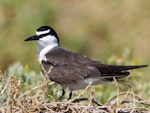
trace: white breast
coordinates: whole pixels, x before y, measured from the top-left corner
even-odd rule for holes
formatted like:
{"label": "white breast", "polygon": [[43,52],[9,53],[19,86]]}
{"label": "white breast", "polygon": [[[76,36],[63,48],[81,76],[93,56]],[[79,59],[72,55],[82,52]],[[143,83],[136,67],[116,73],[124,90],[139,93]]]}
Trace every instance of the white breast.
{"label": "white breast", "polygon": [[45,56],[50,50],[56,46],[58,46],[58,44],[54,44],[56,45],[50,45],[41,50],[39,54],[39,62],[41,63],[43,61],[47,61],[46,56]]}
{"label": "white breast", "polygon": [[58,41],[56,37],[54,36],[53,36],[47,35],[49,36],[44,36],[46,37],[41,38],[37,41],[38,45],[39,60],[40,64],[41,63],[43,59],[43,61],[47,61],[47,60],[45,55],[55,47],[58,46]]}

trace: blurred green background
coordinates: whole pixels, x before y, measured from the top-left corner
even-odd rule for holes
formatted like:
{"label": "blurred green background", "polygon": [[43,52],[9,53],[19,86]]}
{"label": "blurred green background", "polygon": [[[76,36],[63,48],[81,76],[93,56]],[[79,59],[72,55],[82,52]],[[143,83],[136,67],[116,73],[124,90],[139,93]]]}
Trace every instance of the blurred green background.
{"label": "blurred green background", "polygon": [[[124,55],[124,52],[131,52],[130,56],[133,60],[132,64],[150,64],[150,12],[150,1],[148,0],[108,0],[86,0],[82,1],[76,0],[36,0],[29,1],[21,0],[11,1],[13,0],[0,0],[0,61],[0,70],[5,71],[9,65],[17,61],[21,62],[22,65],[28,65],[30,69],[39,72],[40,70],[37,58],[37,50],[35,42],[25,43],[24,39],[35,34],[35,30],[39,27],[43,25],[48,25],[54,28],[60,38],[60,44],[64,47],[68,49],[88,56],[88,57],[102,61],[104,63],[109,63],[109,60],[113,58],[122,59],[122,55]],[[148,73],[150,69],[144,69],[144,73]]]}

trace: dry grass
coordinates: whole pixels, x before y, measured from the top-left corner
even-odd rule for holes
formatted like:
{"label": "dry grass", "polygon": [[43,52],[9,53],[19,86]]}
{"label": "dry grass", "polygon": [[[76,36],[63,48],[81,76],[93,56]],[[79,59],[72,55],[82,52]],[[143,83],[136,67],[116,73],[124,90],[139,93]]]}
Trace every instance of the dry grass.
{"label": "dry grass", "polygon": [[53,113],[57,112],[62,113],[112,113],[116,112],[119,113],[126,112],[124,113],[150,112],[150,102],[140,97],[134,93],[131,87],[130,86],[128,91],[123,93],[120,93],[118,86],[118,84],[115,78],[114,79],[116,86],[116,96],[113,97],[104,104],[99,106],[91,102],[93,100],[95,95],[91,89],[91,92],[90,97],[86,102],[86,106],[85,103],[78,102],[80,103],[73,103],[72,100],[80,98],[89,88],[90,90],[90,84],[85,89],[82,93],[75,97],[71,100],[66,102],[49,102],[47,97],[52,96],[48,94],[49,86],[53,84],[53,82],[51,82],[45,76],[45,78],[42,85],[35,87],[28,91],[26,91],[22,94],[20,94],[20,90],[19,89],[21,83],[22,85],[21,81],[16,79],[13,75],[9,75],[8,81],[7,79],[6,81],[5,76],[1,73],[0,79],[1,83],[0,92],[0,113]]}

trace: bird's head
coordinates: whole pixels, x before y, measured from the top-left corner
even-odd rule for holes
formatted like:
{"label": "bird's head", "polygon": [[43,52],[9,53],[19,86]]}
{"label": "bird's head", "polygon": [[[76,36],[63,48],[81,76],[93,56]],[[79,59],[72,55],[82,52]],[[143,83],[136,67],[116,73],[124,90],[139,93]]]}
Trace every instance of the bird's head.
{"label": "bird's head", "polygon": [[59,44],[59,39],[56,33],[53,28],[52,28],[48,26],[43,26],[39,27],[36,31],[35,35],[28,38],[24,40],[27,41],[37,41],[39,44],[47,46],[47,45],[54,44]]}

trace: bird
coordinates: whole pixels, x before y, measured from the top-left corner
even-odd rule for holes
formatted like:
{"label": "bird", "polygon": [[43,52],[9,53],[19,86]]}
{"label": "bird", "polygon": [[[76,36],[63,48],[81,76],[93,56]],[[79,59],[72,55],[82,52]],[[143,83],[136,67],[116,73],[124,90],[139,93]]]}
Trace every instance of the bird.
{"label": "bird", "polygon": [[83,89],[86,88],[91,82],[91,85],[97,85],[112,82],[114,81],[114,76],[117,80],[119,79],[127,76],[131,73],[128,70],[147,67],[149,65],[133,65],[135,66],[127,65],[128,66],[120,65],[114,65],[104,64],[99,61],[95,60],[89,58],[84,55],[68,50],[60,46],[59,42],[59,38],[57,34],[53,28],[49,26],[40,26],[36,31],[35,35],[31,36],[23,41],[36,41],[38,46],[38,58],[43,74],[47,74],[50,80],[60,84],[60,85],[62,89],[62,93],[60,97],[60,100],[62,100],[65,94],[65,89],[69,87],[69,96],[68,100],[71,99],[72,95],[72,91],[77,90]]}

